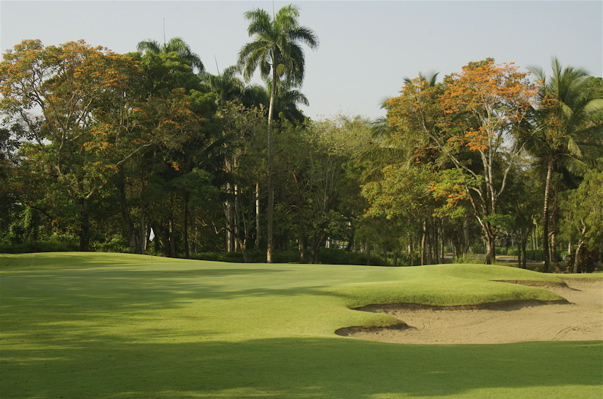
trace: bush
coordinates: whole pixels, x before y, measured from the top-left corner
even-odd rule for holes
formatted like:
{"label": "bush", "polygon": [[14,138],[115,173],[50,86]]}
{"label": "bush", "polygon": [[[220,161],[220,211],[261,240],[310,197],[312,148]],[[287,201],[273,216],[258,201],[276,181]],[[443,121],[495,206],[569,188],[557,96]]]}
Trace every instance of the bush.
{"label": "bush", "polygon": [[[592,273],[600,270],[600,265],[601,253],[597,250],[586,250],[581,253],[578,269],[578,273]],[[572,273],[574,264],[575,254],[573,251],[572,254],[566,256],[561,264],[561,265],[567,272]]]}
{"label": "bush", "polygon": [[130,249],[129,245],[125,239],[121,238],[114,237],[110,241],[104,242],[98,242],[93,244],[94,251],[105,252],[128,253]]}
{"label": "bush", "polygon": [[453,262],[453,263],[458,264],[483,264],[484,262],[484,256],[482,255],[469,254],[465,254],[460,257],[454,257]]}
{"label": "bush", "polygon": [[79,247],[78,239],[74,236],[53,234],[52,236],[43,238],[36,242],[33,240],[29,239],[19,242],[15,242],[9,237],[4,237],[0,242],[0,252],[5,253],[20,253],[43,252],[64,252],[77,251]]}
{"label": "bush", "polygon": [[[362,253],[354,252],[348,252],[342,249],[325,248],[321,248],[319,252],[318,262],[324,264],[338,264],[361,265],[367,265],[367,255]],[[244,261],[242,252],[200,252],[191,254],[192,259],[224,262],[243,263]],[[299,263],[299,252],[294,251],[276,251],[273,255],[273,259],[274,263]],[[266,253],[262,251],[253,250],[248,252],[249,263],[264,263],[266,259]],[[370,260],[370,265],[384,265],[385,263],[381,257],[376,255],[371,255]]]}
{"label": "bush", "polygon": [[366,254],[358,252],[349,252],[343,249],[329,248],[321,248],[319,252],[318,261],[323,264],[336,264],[359,265],[372,265],[381,266],[386,264],[383,258],[377,255],[370,255],[370,262]]}

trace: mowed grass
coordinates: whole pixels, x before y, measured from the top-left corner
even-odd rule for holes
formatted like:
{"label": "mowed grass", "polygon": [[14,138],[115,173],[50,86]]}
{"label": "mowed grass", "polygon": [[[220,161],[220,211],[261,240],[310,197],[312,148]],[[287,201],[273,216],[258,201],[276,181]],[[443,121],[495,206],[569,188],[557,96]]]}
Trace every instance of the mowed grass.
{"label": "mowed grass", "polygon": [[536,342],[496,345],[396,345],[335,336],[334,331],[342,327],[364,325],[385,325],[397,322],[389,316],[357,311],[350,308],[377,303],[410,302],[447,306],[507,300],[557,300],[562,298],[544,289],[505,283],[496,280],[542,280],[550,283],[561,282],[557,277],[502,266],[454,265],[399,268],[385,268],[356,266],[237,264],[180,260],[130,255],[98,253],[65,253],[57,254],[0,255],[0,398],[402,398],[406,397],[529,398],[599,398],[603,390],[603,345],[599,342]]}

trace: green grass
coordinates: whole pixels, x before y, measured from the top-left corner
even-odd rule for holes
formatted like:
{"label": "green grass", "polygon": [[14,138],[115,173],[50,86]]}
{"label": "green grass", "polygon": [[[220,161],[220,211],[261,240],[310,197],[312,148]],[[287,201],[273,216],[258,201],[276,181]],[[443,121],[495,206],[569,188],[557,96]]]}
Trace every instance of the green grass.
{"label": "green grass", "polygon": [[406,397],[529,398],[599,398],[602,390],[603,347],[601,342],[537,342],[497,345],[395,345],[334,336],[335,329],[355,325],[386,325],[397,321],[389,316],[356,311],[349,308],[373,303],[412,302],[445,306],[517,299],[555,300],[560,298],[544,289],[505,283],[494,280],[542,280],[559,283],[558,277],[501,266],[451,265],[408,268],[385,268],[356,266],[239,264],[180,260],[118,254],[59,253],[55,254],[0,255],[0,398],[402,398]]}

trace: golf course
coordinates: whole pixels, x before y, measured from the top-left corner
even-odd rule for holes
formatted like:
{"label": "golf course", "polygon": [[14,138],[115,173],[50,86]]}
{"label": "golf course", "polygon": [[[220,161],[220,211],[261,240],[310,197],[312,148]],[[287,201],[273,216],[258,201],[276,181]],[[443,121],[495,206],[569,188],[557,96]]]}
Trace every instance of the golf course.
{"label": "golf course", "polygon": [[[0,398],[145,398],[374,398],[600,398],[603,393],[602,273],[584,276],[544,274],[506,266],[455,264],[414,267],[380,267],[328,265],[221,263],[124,254],[72,252],[0,255]],[[463,323],[445,319],[431,333],[420,334],[429,319],[461,315],[465,312],[488,321]],[[515,325],[513,315],[529,312]]]}

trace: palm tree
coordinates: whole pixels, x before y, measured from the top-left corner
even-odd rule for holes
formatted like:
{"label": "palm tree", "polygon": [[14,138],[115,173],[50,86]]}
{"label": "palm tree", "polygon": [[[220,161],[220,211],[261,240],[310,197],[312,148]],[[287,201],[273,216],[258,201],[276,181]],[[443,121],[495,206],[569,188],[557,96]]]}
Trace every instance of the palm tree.
{"label": "palm tree", "polygon": [[588,83],[589,74],[583,69],[569,66],[564,68],[557,59],[553,57],[552,64],[552,74],[549,79],[541,68],[530,67],[530,71],[542,82],[540,93],[540,107],[537,111],[537,133],[531,136],[532,140],[528,144],[528,148],[546,170],[543,210],[543,246],[545,270],[550,271],[551,259],[550,253],[551,247],[551,233],[554,228],[554,221],[551,214],[551,203],[554,203],[554,189],[553,176],[555,171],[561,171],[565,169],[584,169],[583,154],[584,145],[588,142],[590,137],[600,137],[602,126],[591,123],[593,114],[603,108],[603,93],[599,90],[593,90]]}
{"label": "palm tree", "polygon": [[246,89],[243,81],[238,76],[240,72],[240,68],[237,66],[231,66],[216,75],[205,72],[200,75],[202,81],[212,93],[216,93],[218,103],[223,104],[230,101],[241,99]]}
{"label": "palm tree", "polygon": [[243,15],[249,21],[248,34],[253,37],[253,41],[243,46],[239,54],[239,63],[242,67],[244,76],[248,81],[258,68],[263,79],[270,79],[272,83],[268,113],[268,157],[267,161],[268,175],[267,227],[267,262],[272,263],[273,241],[274,194],[272,170],[273,150],[272,123],[278,86],[283,82],[292,86],[299,86],[303,81],[305,69],[304,53],[300,44],[305,44],[314,50],[318,45],[318,39],[311,29],[298,25],[299,9],[291,4],[280,9],[272,19],[265,10],[257,9],[247,12]]}
{"label": "palm tree", "polygon": [[157,54],[160,53],[166,53],[175,52],[183,59],[190,63],[191,67],[199,73],[204,72],[204,66],[199,56],[191,50],[190,46],[185,43],[183,39],[177,37],[170,39],[170,41],[162,45],[156,41],[150,40],[138,42],[137,50],[141,52],[149,52]]}
{"label": "palm tree", "polygon": [[[282,114],[285,119],[293,123],[301,123],[304,121],[305,117],[303,113],[298,107],[299,104],[308,106],[309,102],[306,96],[298,90],[291,87],[291,85],[282,82],[277,89],[276,96],[274,100],[273,111],[273,120],[276,120],[278,115]],[[272,86],[271,82],[267,82],[266,87],[266,91],[270,93],[272,92]]]}

